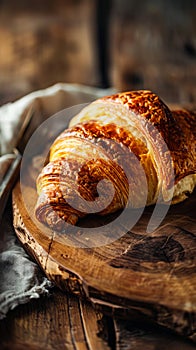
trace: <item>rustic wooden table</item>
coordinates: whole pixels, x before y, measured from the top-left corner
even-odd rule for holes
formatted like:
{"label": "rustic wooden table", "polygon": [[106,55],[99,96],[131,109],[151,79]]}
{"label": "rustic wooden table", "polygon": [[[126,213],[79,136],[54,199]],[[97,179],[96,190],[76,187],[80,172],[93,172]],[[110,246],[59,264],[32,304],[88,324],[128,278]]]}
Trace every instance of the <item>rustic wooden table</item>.
{"label": "rustic wooden table", "polygon": [[62,292],[54,288],[51,292],[49,297],[43,297],[20,306],[8,314],[7,318],[0,322],[0,348],[6,350],[21,350],[25,349],[34,350],[48,349],[67,350],[126,350],[130,349],[139,350],[147,349],[145,350],[157,349],[162,350],[166,349],[175,350],[187,350],[196,349],[194,344],[156,326],[143,324],[134,319],[127,321],[120,318],[107,316],[97,311],[86,301],[80,300],[76,297]]}

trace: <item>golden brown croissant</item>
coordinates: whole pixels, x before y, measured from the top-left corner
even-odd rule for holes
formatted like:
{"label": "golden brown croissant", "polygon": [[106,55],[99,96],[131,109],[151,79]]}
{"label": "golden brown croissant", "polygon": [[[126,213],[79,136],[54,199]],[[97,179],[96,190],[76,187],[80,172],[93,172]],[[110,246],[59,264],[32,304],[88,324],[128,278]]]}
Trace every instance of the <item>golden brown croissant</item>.
{"label": "golden brown croissant", "polygon": [[37,180],[37,189],[39,197],[36,207],[36,216],[38,220],[56,230],[62,230],[66,222],[76,224],[79,219],[92,212],[96,212],[101,215],[105,215],[123,208],[127,205],[136,208],[146,205],[151,205],[157,201],[178,203],[186,198],[188,194],[192,192],[196,183],[195,139],[196,113],[185,110],[170,111],[168,107],[161,101],[157,95],[149,91],[136,91],[116,94],[99,99],[87,106],[76,116],[71,120],[69,129],[65,130],[54,142],[50,150],[49,162],[43,169]]}

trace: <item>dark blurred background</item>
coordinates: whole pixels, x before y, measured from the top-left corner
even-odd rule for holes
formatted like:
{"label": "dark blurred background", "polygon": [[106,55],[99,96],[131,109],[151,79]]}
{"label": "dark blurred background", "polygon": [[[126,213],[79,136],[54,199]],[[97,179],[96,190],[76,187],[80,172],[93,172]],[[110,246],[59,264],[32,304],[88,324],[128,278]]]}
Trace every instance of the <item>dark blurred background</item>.
{"label": "dark blurred background", "polygon": [[150,89],[157,93],[167,102],[188,104],[196,102],[196,0],[190,0],[90,0],[0,0],[0,104],[14,100],[34,90],[47,87],[57,82],[80,83],[92,86],[105,87],[114,87],[119,90]]}

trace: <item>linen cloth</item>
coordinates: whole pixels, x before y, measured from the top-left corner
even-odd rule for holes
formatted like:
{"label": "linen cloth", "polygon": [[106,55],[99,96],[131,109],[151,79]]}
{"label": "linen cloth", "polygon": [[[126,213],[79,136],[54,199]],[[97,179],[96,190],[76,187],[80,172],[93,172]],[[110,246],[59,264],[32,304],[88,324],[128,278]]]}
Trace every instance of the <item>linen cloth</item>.
{"label": "linen cloth", "polygon": [[[63,109],[78,104],[87,103],[97,98],[107,94],[111,94],[111,89],[104,90],[78,85],[60,83],[46,89],[34,92],[26,96],[15,102],[6,104],[0,108],[0,186],[12,159],[14,159],[13,149],[17,146],[18,136],[25,117],[31,109],[34,113],[32,122],[34,129],[46,118]],[[33,298],[37,298],[42,294],[48,294],[52,284],[45,276],[37,264],[30,258],[21,245],[15,234],[12,222],[12,212],[11,197],[9,200],[0,223],[0,315],[0,319],[6,316],[7,312],[20,304],[28,302]]]}

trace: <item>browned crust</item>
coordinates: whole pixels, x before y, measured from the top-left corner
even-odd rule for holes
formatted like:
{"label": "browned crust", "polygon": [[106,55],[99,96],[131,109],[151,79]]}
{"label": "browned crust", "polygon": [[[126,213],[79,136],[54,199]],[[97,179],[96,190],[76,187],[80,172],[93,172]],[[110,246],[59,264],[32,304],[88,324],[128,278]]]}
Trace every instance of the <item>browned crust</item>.
{"label": "browned crust", "polygon": [[170,111],[163,101],[155,94],[150,91],[142,90],[115,94],[111,96],[107,96],[100,99],[97,102],[113,103],[125,106],[129,111],[133,111],[138,119],[137,125],[147,138],[151,135],[155,153],[159,156],[160,167],[162,168],[162,175],[166,180],[166,189],[172,185],[173,175],[169,176],[168,172],[167,172],[169,159],[167,150],[164,150],[162,144],[156,141],[157,136],[155,134],[155,140],[150,128],[151,126],[155,127],[161,135],[168,148],[172,159],[175,179],[175,184],[177,182],[187,175],[195,173],[196,169],[196,148],[195,143],[196,117],[196,113],[186,110]]}
{"label": "browned crust", "polygon": [[[102,159],[91,160],[82,166],[78,161],[62,159],[61,160],[57,160],[46,165],[36,181],[40,188],[40,193],[35,213],[38,220],[48,226],[58,231],[62,231],[67,228],[66,222],[70,223],[73,225],[77,223],[78,219],[84,217],[89,211],[88,206],[91,206],[91,201],[94,202],[98,196],[97,189],[97,185],[102,180],[109,180],[109,184],[112,183],[115,190],[115,194],[110,204],[103,211],[104,203],[110,195],[111,187],[109,186],[104,186],[104,193],[101,199],[96,202],[97,212],[101,215],[105,215],[117,211],[125,206],[128,198],[128,182],[125,174],[120,166],[116,163],[110,160],[106,161]],[[77,209],[79,197],[85,200],[84,206],[79,210]],[[69,204],[69,199],[77,205],[75,207]]]}
{"label": "browned crust", "polygon": [[[118,144],[122,144],[128,148],[139,158],[139,155],[144,154],[148,152],[146,145],[138,139],[137,141],[131,134],[131,133],[126,131],[125,128],[117,126],[113,123],[109,123],[106,125],[101,125],[100,123],[93,120],[94,121],[90,121],[78,124],[70,128],[65,130],[56,140],[52,147],[57,147],[58,149],[58,144],[61,140],[70,135],[82,138],[90,139],[92,143],[99,143],[100,139],[104,140],[113,140]],[[108,151],[109,153],[109,148]]]}
{"label": "browned crust", "polygon": [[[90,140],[92,144],[96,144],[100,150],[105,151],[108,158],[109,157],[116,162],[131,175],[133,176],[132,180],[137,177],[137,172],[141,177],[141,184],[144,183],[140,169],[138,169],[137,158],[145,171],[145,175],[149,189],[148,194],[147,203],[152,204],[155,193],[157,189],[157,176],[150,154],[148,154],[148,150],[146,144],[138,138],[137,139],[128,131],[123,127],[121,127],[113,123],[109,123],[105,125],[100,124],[98,121],[90,120],[90,121],[77,124],[63,132],[56,140],[52,147],[53,151],[57,148],[61,147],[60,143],[70,136],[73,137],[84,138]],[[112,144],[107,140],[115,142]],[[121,145],[125,146],[122,149]]]}

